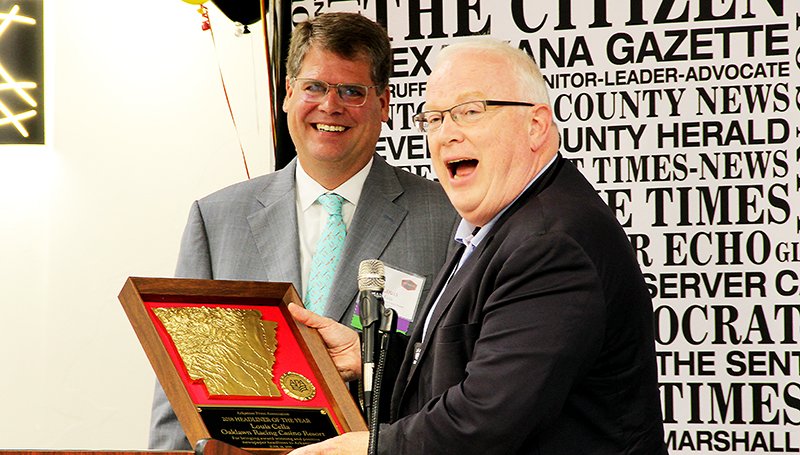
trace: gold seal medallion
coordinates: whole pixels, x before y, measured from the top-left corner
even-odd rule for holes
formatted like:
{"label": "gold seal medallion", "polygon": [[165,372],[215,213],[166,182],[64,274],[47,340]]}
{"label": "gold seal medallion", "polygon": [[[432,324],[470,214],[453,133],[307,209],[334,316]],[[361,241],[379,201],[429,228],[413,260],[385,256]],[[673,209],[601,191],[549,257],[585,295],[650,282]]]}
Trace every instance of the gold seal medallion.
{"label": "gold seal medallion", "polygon": [[294,372],[287,372],[280,376],[280,384],[284,392],[290,397],[300,401],[307,401],[312,399],[316,393],[316,389],[310,380],[301,374]]}

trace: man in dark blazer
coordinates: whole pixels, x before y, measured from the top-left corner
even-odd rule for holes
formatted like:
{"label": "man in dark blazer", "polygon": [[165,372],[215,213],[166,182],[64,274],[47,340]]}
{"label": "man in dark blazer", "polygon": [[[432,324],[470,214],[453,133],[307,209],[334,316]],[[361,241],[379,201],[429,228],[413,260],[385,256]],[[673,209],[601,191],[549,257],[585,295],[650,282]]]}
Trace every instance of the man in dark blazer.
{"label": "man in dark blazer", "polygon": [[[324,217],[318,203],[313,203],[318,194],[334,192],[345,198],[344,219],[347,229],[343,250],[322,315],[346,323],[352,320],[357,294],[357,271],[361,260],[379,258],[394,268],[426,278],[422,292],[422,301],[444,261],[458,217],[438,184],[388,165],[374,150],[384,121],[388,120],[391,49],[387,34],[379,25],[358,14],[328,13],[297,26],[293,32],[287,63],[287,97],[284,105],[289,121],[289,130],[299,156],[282,170],[225,188],[192,204],[182,241],[176,275],[191,278],[292,282],[302,295],[308,284],[308,270]],[[163,391],[159,384],[154,397],[149,446],[153,449],[170,450],[191,448]]]}
{"label": "man in dark blazer", "polygon": [[[523,52],[487,37],[454,44],[442,51],[427,84],[426,106],[414,120],[428,135],[434,168],[450,199],[463,218],[455,237],[463,246],[451,256],[437,278],[410,338],[392,396],[392,421],[378,432],[378,454],[469,454],[660,455],[666,453],[656,372],[652,304],[628,238],[612,213],[577,169],[558,154],[559,138],[544,82],[534,62]],[[338,350],[355,343],[353,331],[290,304],[294,317],[319,330],[328,346]],[[292,453],[364,453],[368,444],[366,432],[353,432],[301,449]],[[349,360],[336,360],[345,379],[359,376],[358,350],[351,347]]]}

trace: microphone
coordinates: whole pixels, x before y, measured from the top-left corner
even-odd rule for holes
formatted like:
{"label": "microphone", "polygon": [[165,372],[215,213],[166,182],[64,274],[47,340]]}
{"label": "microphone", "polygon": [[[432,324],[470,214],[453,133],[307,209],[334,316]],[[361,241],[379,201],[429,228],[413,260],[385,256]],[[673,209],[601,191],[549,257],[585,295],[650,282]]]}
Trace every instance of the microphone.
{"label": "microphone", "polygon": [[384,265],[380,260],[363,260],[359,265],[358,286],[360,293],[360,314],[362,326],[362,386],[365,412],[369,429],[369,438],[368,455],[375,455],[377,451],[381,386],[391,334],[396,330],[396,311],[384,307],[383,292],[385,284]]}
{"label": "microphone", "polygon": [[374,374],[376,355],[376,346],[378,339],[379,320],[383,311],[383,291],[385,283],[384,266],[380,260],[369,259],[361,262],[359,266],[358,279],[358,286],[360,294],[359,303],[362,332],[362,377],[364,396],[364,405],[366,413],[369,417],[372,410],[372,398],[374,383]]}

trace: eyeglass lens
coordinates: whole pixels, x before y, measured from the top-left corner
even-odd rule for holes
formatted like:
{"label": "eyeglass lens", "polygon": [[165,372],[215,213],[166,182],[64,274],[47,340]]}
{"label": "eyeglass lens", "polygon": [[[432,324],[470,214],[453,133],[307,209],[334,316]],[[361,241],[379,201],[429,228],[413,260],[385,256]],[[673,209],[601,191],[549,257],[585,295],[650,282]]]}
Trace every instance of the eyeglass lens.
{"label": "eyeglass lens", "polygon": [[338,95],[343,102],[350,105],[359,106],[365,103],[368,93],[369,87],[358,84],[329,84],[323,81],[308,79],[298,79],[299,87],[307,100],[312,101],[320,101],[327,95],[329,88],[335,88]]}
{"label": "eyeglass lens", "polygon": [[418,128],[422,131],[434,131],[441,127],[446,112],[449,112],[453,121],[458,124],[465,123],[472,123],[480,119],[481,115],[486,111],[485,103],[479,101],[475,101],[457,105],[448,110],[424,112],[416,116],[416,121]]}

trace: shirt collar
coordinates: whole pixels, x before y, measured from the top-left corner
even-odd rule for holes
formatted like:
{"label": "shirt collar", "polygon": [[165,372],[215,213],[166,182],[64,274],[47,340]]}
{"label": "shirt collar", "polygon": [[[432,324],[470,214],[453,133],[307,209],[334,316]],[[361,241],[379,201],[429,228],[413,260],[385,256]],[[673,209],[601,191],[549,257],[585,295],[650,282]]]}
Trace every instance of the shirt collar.
{"label": "shirt collar", "polygon": [[332,190],[328,190],[321,185],[307,174],[298,160],[295,173],[296,185],[298,202],[301,210],[305,211],[323,194],[333,192],[341,196],[347,201],[354,205],[358,204],[361,192],[374,160],[374,156],[363,168],[338,187]]}
{"label": "shirt collar", "polygon": [[467,246],[477,247],[480,243],[488,234],[501,216],[519,198],[556,160],[557,154],[537,173],[520,193],[505,207],[488,222],[483,226],[473,236],[476,226],[462,218],[458,226],[454,237],[456,241]]}

